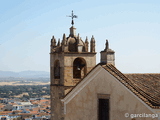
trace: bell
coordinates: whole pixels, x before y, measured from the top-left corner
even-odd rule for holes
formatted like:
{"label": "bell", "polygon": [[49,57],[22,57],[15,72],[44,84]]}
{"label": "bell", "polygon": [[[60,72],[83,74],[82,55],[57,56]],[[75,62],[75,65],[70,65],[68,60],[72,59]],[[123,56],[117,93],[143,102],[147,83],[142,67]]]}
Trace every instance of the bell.
{"label": "bell", "polygon": [[80,70],[80,68],[81,67],[77,66],[77,70]]}

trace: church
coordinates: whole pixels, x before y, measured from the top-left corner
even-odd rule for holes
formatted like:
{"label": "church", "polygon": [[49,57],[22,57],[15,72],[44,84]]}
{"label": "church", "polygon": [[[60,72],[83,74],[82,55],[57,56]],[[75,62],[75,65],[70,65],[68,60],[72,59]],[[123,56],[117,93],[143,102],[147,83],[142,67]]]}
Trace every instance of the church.
{"label": "church", "polygon": [[76,34],[76,28],[74,27],[74,23],[73,18],[76,18],[72,11],[72,25],[70,28],[70,33],[67,37],[64,33],[62,39],[57,41],[54,35],[51,40],[50,63],[50,80],[51,102],[51,120],[160,120],[160,74],[151,73],[139,74],[125,74],[121,72],[116,68],[115,63],[115,52],[109,48],[109,43],[106,39],[105,48],[100,52],[101,56],[101,60],[100,63],[96,65],[96,50],[95,52],[96,42],[94,35],[89,39],[82,40],[79,34]]}

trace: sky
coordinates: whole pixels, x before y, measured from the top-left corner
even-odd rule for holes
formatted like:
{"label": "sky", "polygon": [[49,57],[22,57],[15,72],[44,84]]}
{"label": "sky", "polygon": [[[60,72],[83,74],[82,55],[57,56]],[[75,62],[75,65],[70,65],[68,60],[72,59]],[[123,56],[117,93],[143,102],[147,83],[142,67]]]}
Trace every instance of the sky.
{"label": "sky", "polygon": [[69,29],[71,26],[71,19],[66,15],[70,15],[72,10],[78,17],[75,21],[76,33],[79,33],[84,41],[87,35],[89,41],[93,34],[96,41],[97,63],[100,63],[100,56],[99,52],[104,49],[106,39],[109,39],[109,47],[115,51],[115,60],[116,66],[121,72],[128,73],[160,73],[160,25],[160,0],[153,0],[155,1],[147,0],[100,0],[56,0],[0,0],[0,70],[5,71],[14,71],[16,72],[28,70],[41,71],[50,71],[50,41],[53,35],[57,40],[62,38],[64,32],[68,37],[69,33]]}

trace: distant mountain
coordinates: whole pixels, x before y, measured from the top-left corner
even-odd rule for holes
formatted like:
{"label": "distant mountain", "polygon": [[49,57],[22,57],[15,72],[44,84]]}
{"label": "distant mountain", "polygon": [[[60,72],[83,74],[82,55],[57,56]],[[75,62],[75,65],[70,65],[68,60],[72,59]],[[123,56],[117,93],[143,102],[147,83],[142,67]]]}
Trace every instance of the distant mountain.
{"label": "distant mountain", "polygon": [[9,71],[0,71],[0,77],[19,77],[34,78],[39,78],[41,77],[45,78],[49,78],[50,77],[50,73],[49,72],[41,71],[33,71],[28,70],[28,71],[15,72]]}
{"label": "distant mountain", "polygon": [[0,77],[17,77],[19,74],[15,72],[9,71],[0,71]]}

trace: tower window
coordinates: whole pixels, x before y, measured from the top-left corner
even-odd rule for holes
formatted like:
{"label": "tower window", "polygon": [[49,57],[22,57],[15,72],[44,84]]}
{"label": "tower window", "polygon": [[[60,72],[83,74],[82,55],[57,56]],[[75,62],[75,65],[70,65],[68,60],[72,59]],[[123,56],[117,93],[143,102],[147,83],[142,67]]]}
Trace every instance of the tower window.
{"label": "tower window", "polygon": [[59,60],[56,60],[54,64],[54,78],[56,79],[60,79],[60,64]]}
{"label": "tower window", "polygon": [[73,63],[73,78],[81,78],[85,76],[86,74],[86,63],[84,59],[80,58],[76,58]]}

